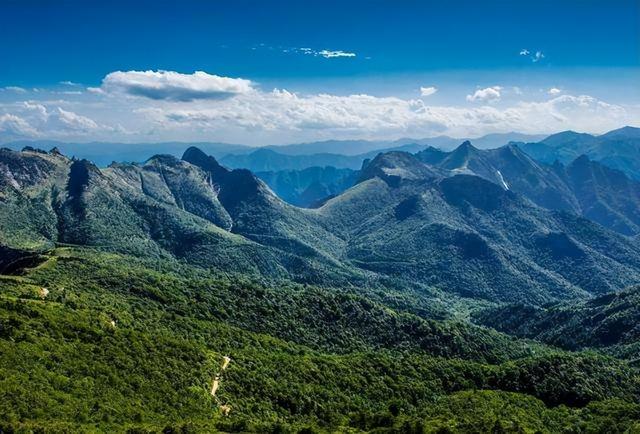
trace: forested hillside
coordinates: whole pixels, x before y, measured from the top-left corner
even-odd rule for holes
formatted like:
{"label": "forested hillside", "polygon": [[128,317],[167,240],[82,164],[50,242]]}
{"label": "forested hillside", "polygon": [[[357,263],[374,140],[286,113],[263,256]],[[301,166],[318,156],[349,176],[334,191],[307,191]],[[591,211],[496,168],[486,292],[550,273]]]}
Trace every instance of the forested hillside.
{"label": "forested hillside", "polygon": [[[365,165],[352,186],[316,209],[302,209],[286,203],[249,170],[226,168],[200,150],[191,147],[181,159],[159,155],[142,164],[115,163],[103,170],[85,160],[69,159],[55,150],[0,151],[0,273],[0,430],[6,432],[500,432],[619,431],[640,429],[640,380],[633,323],[634,290],[613,296],[609,293],[640,281],[640,251],[636,241],[567,211],[549,211],[487,176],[469,162],[469,171],[455,173],[425,156],[399,152],[382,153]],[[559,325],[564,340],[544,329],[551,324]],[[520,312],[507,303],[528,303]]]}

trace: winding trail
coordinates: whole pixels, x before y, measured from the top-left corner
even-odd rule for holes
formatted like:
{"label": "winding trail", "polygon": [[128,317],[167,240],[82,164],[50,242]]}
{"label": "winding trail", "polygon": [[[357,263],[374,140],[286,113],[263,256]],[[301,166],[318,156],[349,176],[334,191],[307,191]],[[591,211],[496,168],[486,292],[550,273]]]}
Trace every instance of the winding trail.
{"label": "winding trail", "polygon": [[227,368],[231,360],[231,358],[227,356],[224,356],[220,372],[216,374],[212,382],[210,393],[215,400],[224,415],[226,416],[231,412],[231,407],[227,404],[222,404],[216,394],[221,382],[223,373]]}

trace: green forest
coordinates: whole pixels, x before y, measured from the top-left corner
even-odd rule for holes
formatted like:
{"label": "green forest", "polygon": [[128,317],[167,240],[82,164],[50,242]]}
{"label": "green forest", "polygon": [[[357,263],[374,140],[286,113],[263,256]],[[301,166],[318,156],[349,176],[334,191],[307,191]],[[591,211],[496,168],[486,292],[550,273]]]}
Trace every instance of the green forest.
{"label": "green forest", "polygon": [[[349,291],[215,273],[171,260],[152,261],[93,249],[59,248],[42,255],[40,264],[19,274],[0,278],[0,432],[128,432],[132,433],[243,432],[356,432],[403,433],[444,432],[632,432],[640,427],[640,372],[629,363],[592,351],[571,352],[503,334],[456,319],[430,320],[386,300],[373,301],[358,294],[357,287]],[[209,392],[225,355],[231,358],[215,398]],[[232,410],[226,416],[220,406],[229,406]]]}

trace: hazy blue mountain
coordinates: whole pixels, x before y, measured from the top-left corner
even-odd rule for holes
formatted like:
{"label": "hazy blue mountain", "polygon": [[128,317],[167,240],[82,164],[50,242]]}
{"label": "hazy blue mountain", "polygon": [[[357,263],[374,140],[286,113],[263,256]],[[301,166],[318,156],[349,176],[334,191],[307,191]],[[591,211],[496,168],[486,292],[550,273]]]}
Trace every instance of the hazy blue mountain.
{"label": "hazy blue mountain", "polygon": [[524,151],[537,160],[550,164],[557,160],[565,164],[569,163],[581,155],[586,155],[592,160],[597,161],[609,167],[620,170],[633,179],[640,179],[640,128],[628,126],[597,136],[569,131],[552,135],[537,143],[525,143],[520,145]]}
{"label": "hazy blue mountain", "polygon": [[302,207],[313,207],[329,198],[337,195],[354,185],[358,177],[358,171],[350,169],[338,169],[334,167],[312,167],[301,170],[289,170],[265,172],[256,172],[256,176],[261,179],[281,198],[291,204]]}
{"label": "hazy blue mountain", "polygon": [[630,126],[626,126],[615,130],[610,131],[600,136],[601,138],[614,139],[619,139],[640,138],[640,128]]}
{"label": "hazy blue mountain", "polygon": [[239,154],[251,152],[254,148],[242,145],[207,142],[194,143],[184,142],[138,143],[120,143],[104,142],[72,143],[48,140],[36,141],[28,141],[22,140],[4,144],[3,146],[15,150],[19,150],[27,146],[34,148],[46,149],[57,148],[66,156],[89,160],[100,167],[105,167],[114,162],[143,162],[155,155],[165,154],[180,157],[189,146],[196,146],[219,159],[228,154]]}
{"label": "hazy blue mountain", "polygon": [[312,167],[322,167],[329,166],[337,168],[360,169],[365,156],[350,156],[335,154],[285,155],[270,149],[261,148],[248,154],[240,155],[227,155],[220,160],[223,165],[233,168],[244,168],[256,172],[291,170],[300,170]]}
{"label": "hazy blue mountain", "polygon": [[514,132],[508,133],[500,133],[490,134],[476,138],[472,138],[464,139],[471,141],[477,149],[494,149],[508,144],[511,142],[534,142],[542,140],[548,136],[546,135],[525,134]]}
{"label": "hazy blue mountain", "polygon": [[[446,136],[420,139],[406,138],[388,141],[378,140],[334,140],[294,144],[259,147],[215,142],[180,142],[134,143],[100,142],[73,143],[51,140],[21,140],[16,137],[4,137],[0,142],[3,146],[15,150],[19,150],[27,146],[42,149],[58,148],[63,154],[80,159],[86,159],[101,167],[106,167],[112,162],[143,162],[155,155],[164,154],[179,157],[192,145],[219,159],[228,155],[243,155],[263,149],[268,149],[283,155],[298,156],[313,156],[318,159],[315,165],[309,158],[305,163],[291,163],[269,168],[257,167],[258,163],[243,162],[242,158],[231,159],[224,164],[237,168],[242,167],[257,171],[272,170],[296,170],[316,166],[332,166],[342,168],[359,168],[359,163],[324,154],[359,157],[354,159],[360,162],[365,158],[372,158],[379,152],[394,150],[401,150],[409,152],[416,152],[430,146],[448,149],[456,146],[464,139],[457,139]],[[479,148],[497,147],[512,141],[533,142],[543,137],[516,133],[491,134],[473,140]]]}
{"label": "hazy blue mountain", "polygon": [[490,134],[473,139],[455,138],[443,135],[429,138],[403,138],[389,141],[373,140],[333,140],[287,145],[270,146],[267,147],[285,155],[303,155],[328,153],[346,155],[368,154],[374,151],[383,152],[394,150],[401,150],[409,152],[415,152],[429,146],[445,149],[452,149],[464,140],[473,140],[474,144],[481,149],[496,148],[512,142],[534,142],[544,139],[547,135],[534,135],[512,132],[508,133],[498,133]]}

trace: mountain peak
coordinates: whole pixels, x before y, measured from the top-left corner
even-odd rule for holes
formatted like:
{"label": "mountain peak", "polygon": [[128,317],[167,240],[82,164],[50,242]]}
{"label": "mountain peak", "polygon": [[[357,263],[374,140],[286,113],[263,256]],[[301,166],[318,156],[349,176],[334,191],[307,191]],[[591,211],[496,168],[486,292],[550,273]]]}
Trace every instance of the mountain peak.
{"label": "mountain peak", "polygon": [[393,151],[379,154],[361,171],[360,182],[376,177],[378,177],[385,181],[389,185],[394,187],[399,186],[401,181],[408,180],[418,180],[437,176],[434,172],[413,155],[407,152]]}
{"label": "mountain peak", "polygon": [[640,138],[640,128],[631,126],[624,126],[624,127],[614,130],[608,132],[600,136],[601,137],[615,139],[622,139],[620,138],[627,139],[633,138],[635,139]]}
{"label": "mountain peak", "polygon": [[161,164],[169,166],[174,166],[180,163],[180,160],[174,156],[165,154],[159,154],[153,156],[146,161],[145,164],[150,164],[152,165],[157,164]]}
{"label": "mountain peak", "polygon": [[478,148],[475,148],[469,140],[465,140],[461,145],[459,145],[458,149],[461,149],[474,150]]}
{"label": "mountain peak", "polygon": [[218,163],[215,158],[206,154],[198,148],[192,146],[187,149],[182,156],[182,160],[192,164],[207,172],[211,173],[214,178],[219,178],[224,176],[230,172],[230,171]]}

